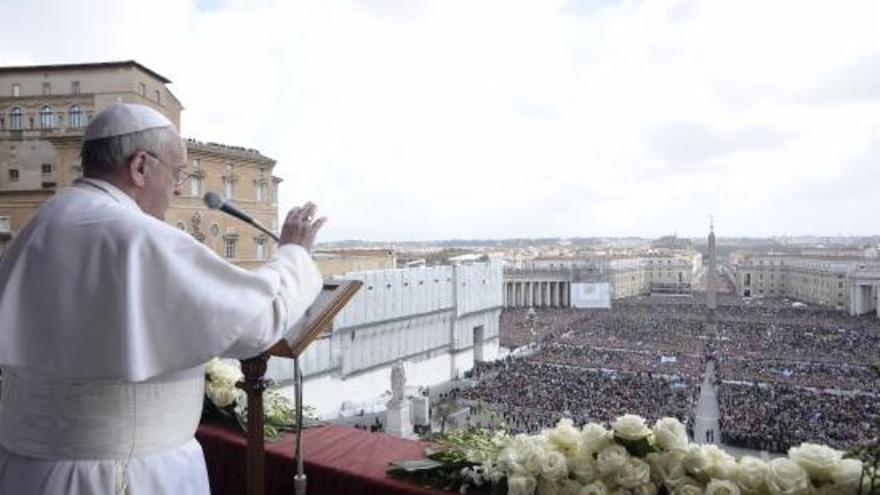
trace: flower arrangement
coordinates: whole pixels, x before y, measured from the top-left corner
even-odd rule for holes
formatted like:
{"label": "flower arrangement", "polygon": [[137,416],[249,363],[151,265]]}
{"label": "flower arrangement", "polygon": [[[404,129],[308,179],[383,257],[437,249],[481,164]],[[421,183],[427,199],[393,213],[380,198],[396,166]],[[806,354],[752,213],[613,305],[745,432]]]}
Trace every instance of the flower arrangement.
{"label": "flower arrangement", "polygon": [[458,490],[463,493],[471,490],[510,495],[722,495],[880,495],[880,484],[873,485],[876,467],[864,467],[861,460],[844,457],[844,453],[826,446],[808,443],[790,449],[788,456],[766,461],[747,455],[738,460],[715,445],[700,445],[689,442],[684,424],[673,418],[662,418],[649,427],[641,416],[623,415],[612,422],[610,429],[598,423],[590,423],[578,429],[569,419],[563,419],[553,428],[536,435],[514,435],[476,431],[443,437],[439,442],[439,450],[428,453],[429,462],[397,463],[388,470],[391,474],[419,480],[432,486]]}
{"label": "flower arrangement", "polygon": [[[246,431],[247,422],[247,398],[245,392],[235,385],[243,379],[243,374],[235,361],[227,361],[215,358],[205,365],[206,380],[205,385],[205,398],[202,419],[218,419],[233,422]],[[295,404],[275,389],[268,388],[263,392],[264,418],[264,435],[267,440],[276,440],[280,438],[282,431],[295,429]],[[318,423],[318,419],[313,408],[304,404],[303,409],[304,425],[311,426]]]}

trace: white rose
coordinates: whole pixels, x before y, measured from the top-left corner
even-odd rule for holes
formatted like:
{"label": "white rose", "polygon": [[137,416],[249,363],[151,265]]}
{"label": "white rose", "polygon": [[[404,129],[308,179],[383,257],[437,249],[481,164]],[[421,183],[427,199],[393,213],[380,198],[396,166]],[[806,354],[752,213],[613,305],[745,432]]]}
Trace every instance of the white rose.
{"label": "white rose", "polygon": [[601,481],[595,481],[595,482],[588,484],[581,488],[579,495],[608,495],[608,489],[606,485]]}
{"label": "white rose", "polygon": [[518,474],[514,474],[508,478],[507,482],[508,488],[508,495],[533,495],[537,486],[537,482],[535,478],[531,476]]}
{"label": "white rose", "polygon": [[614,473],[625,464],[629,456],[629,455],[624,447],[620,445],[615,444],[607,447],[600,451],[597,458],[597,466],[599,471],[604,475],[609,475]]}
{"label": "white rose", "polygon": [[557,451],[550,451],[545,454],[541,469],[541,475],[546,478],[552,480],[559,480],[568,476],[568,468],[565,456],[561,453]]}
{"label": "white rose", "polygon": [[531,446],[526,449],[523,455],[523,460],[522,464],[524,467],[531,475],[536,476],[540,475],[543,469],[547,452],[539,447]]}
{"label": "white rose", "polygon": [[544,436],[548,439],[550,443],[567,456],[572,455],[578,450],[582,440],[581,435],[578,429],[574,427],[571,419],[564,418],[560,420],[556,427],[544,432]]}
{"label": "white rose", "polygon": [[738,469],[737,461],[733,460],[728,461],[720,461],[714,465],[710,470],[710,477],[714,479],[735,481]]}
{"label": "white rose", "polygon": [[767,463],[760,459],[750,456],[743,456],[738,463],[735,479],[743,494],[746,495],[759,495],[763,493],[765,488],[769,469]]}
{"label": "white rose", "polygon": [[217,407],[226,407],[234,403],[236,399],[235,389],[228,387],[230,386],[219,385],[212,382],[207,382],[205,386],[205,390],[208,397]]}
{"label": "white rose", "polygon": [[700,446],[692,444],[688,448],[682,461],[683,466],[686,472],[700,479],[708,480],[708,471],[711,467],[711,463],[707,451],[703,450]]}
{"label": "white rose", "polygon": [[614,479],[616,483],[623,487],[631,490],[639,486],[650,482],[650,467],[646,462],[634,457],[629,457],[623,465],[616,471]]}
{"label": "white rose", "polygon": [[[862,478],[862,472],[863,466],[861,460],[851,459],[842,459],[836,468],[832,473],[833,486],[838,490],[841,495],[854,495],[858,493],[858,488]],[[866,483],[870,481],[866,480]]]}
{"label": "white rose", "polygon": [[205,371],[213,381],[217,381],[229,384],[233,384],[243,377],[239,367],[232,361],[222,360],[217,357],[206,363]]}
{"label": "white rose", "polygon": [[645,425],[645,419],[637,415],[626,414],[616,419],[611,425],[617,437],[625,440],[636,441],[645,438],[651,434],[651,430]]}
{"label": "white rose", "polygon": [[769,462],[768,467],[768,476],[767,485],[769,492],[773,495],[802,495],[809,494],[813,488],[810,482],[806,470],[797,463],[787,458],[778,458]]}
{"label": "white rose", "polygon": [[684,457],[684,453],[676,451],[675,452],[657,453],[651,453],[647,455],[645,459],[651,467],[651,479],[657,484],[677,485],[686,475],[684,467],[682,463]]}
{"label": "white rose", "polygon": [[497,464],[499,469],[508,473],[512,473],[525,471],[525,467],[521,463],[522,459],[520,454],[517,450],[518,444],[516,445],[512,444],[504,448],[499,452]]}
{"label": "white rose", "polygon": [[206,374],[210,374],[214,371],[217,366],[217,364],[222,361],[219,358],[215,357],[205,363],[204,367],[205,371]]}
{"label": "white rose", "polygon": [[678,485],[671,491],[671,495],[704,495],[704,491],[702,487],[692,481],[687,483],[683,483]]}
{"label": "white rose", "polygon": [[741,495],[741,492],[739,488],[734,482],[727,480],[721,480],[713,479],[708,484],[705,490],[705,495]]}
{"label": "white rose", "polygon": [[708,460],[709,465],[707,469],[707,473],[710,478],[731,480],[735,477],[736,469],[736,462],[735,458],[722,449],[715,445],[705,445],[701,447]]}
{"label": "white rose", "polygon": [[656,445],[663,450],[683,450],[687,448],[688,444],[688,440],[686,428],[677,418],[666,417],[657,421],[652,429],[656,439]]}
{"label": "white rose", "polygon": [[599,476],[598,470],[596,465],[596,461],[593,459],[591,454],[577,455],[571,459],[568,460],[570,472],[580,483],[589,483],[596,480]]}
{"label": "white rose", "polygon": [[596,423],[589,423],[584,426],[581,431],[581,435],[584,449],[589,453],[595,453],[600,451],[613,443],[612,433],[602,426]]}
{"label": "white rose", "polygon": [[817,484],[823,482],[831,480],[832,474],[842,459],[844,453],[826,446],[809,443],[803,443],[798,447],[789,448],[788,457],[802,466],[807,472],[813,482]]}

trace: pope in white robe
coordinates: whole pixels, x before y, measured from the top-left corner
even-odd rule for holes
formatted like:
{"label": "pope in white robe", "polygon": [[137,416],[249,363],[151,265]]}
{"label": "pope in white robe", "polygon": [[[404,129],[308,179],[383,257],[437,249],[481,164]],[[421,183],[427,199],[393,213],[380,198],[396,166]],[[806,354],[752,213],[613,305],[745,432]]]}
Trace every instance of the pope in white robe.
{"label": "pope in white robe", "polygon": [[[323,220],[312,221],[313,205],[293,209],[286,218],[277,252],[264,266],[250,272],[230,264],[191,236],[161,221],[172,194],[179,192],[186,152],[170,122],[156,111],[137,105],[115,105],[94,118],[84,137],[83,166],[87,175],[48,200],[17,236],[0,262],[0,364],[3,373],[0,397],[0,494],[209,494],[204,457],[194,435],[200,416],[204,390],[203,364],[216,356],[243,358],[254,356],[284,338],[292,342],[291,328],[320,291],[323,281],[308,251]],[[94,156],[96,147],[115,139],[119,150],[158,137],[159,149],[138,149],[114,169],[106,157]]]}

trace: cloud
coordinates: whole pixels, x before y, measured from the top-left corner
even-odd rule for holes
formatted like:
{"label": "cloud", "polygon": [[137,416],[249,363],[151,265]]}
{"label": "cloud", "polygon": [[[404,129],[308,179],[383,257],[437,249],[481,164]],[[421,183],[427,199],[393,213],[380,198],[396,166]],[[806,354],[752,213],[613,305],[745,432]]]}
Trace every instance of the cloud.
{"label": "cloud", "polygon": [[[878,163],[870,144],[879,125],[880,49],[877,44],[878,5],[871,0],[849,0],[828,4],[796,1],[554,0],[544,2],[407,0],[327,1],[241,0],[63,1],[0,2],[0,64],[11,65],[135,59],[175,81],[171,88],[184,105],[183,134],[201,139],[256,148],[279,162],[274,173],[282,178],[280,209],[314,198],[331,218],[322,239],[405,239],[554,236],[704,234],[709,213],[717,214],[720,235],[837,232],[840,226],[831,201],[819,201],[823,180],[835,186],[828,197],[840,197],[848,215],[877,208],[870,195],[860,192],[876,181],[868,165]],[[852,220],[852,232],[874,232],[876,227]]]}
{"label": "cloud", "polygon": [[803,103],[843,104],[866,103],[880,103],[880,53],[874,53],[863,57],[843,67],[820,78],[794,98]]}
{"label": "cloud", "polygon": [[699,162],[709,160],[719,156],[735,153],[751,153],[776,148],[783,145],[787,140],[786,135],[779,131],[764,127],[721,129],[685,122],[677,122],[649,130],[646,134],[646,140],[651,150],[664,160],[675,162]]}

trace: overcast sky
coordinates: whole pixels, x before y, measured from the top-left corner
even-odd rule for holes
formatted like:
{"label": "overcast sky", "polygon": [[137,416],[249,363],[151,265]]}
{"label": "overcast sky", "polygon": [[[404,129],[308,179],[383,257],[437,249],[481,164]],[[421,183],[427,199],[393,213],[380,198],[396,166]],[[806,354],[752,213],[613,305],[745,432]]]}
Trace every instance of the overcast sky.
{"label": "overcast sky", "polygon": [[174,81],[170,87],[185,107],[182,122],[184,136],[256,148],[279,162],[274,173],[282,178],[281,209],[312,198],[331,219],[321,239],[403,240],[556,236],[703,235],[713,213],[719,235],[878,234],[880,227],[880,1],[542,0],[455,0],[95,1],[0,0],[0,65],[90,62],[134,59]]}

